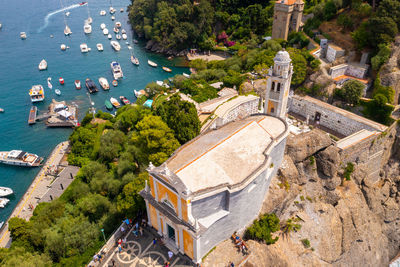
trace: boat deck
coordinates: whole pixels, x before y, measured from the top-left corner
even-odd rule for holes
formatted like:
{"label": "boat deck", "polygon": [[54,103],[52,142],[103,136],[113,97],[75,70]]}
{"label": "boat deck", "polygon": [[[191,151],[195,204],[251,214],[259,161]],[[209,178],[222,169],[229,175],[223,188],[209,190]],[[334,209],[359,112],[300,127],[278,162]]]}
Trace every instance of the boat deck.
{"label": "boat deck", "polygon": [[37,109],[37,107],[36,106],[32,106],[32,108],[30,110],[28,121],[28,123],[29,125],[34,124],[36,123]]}

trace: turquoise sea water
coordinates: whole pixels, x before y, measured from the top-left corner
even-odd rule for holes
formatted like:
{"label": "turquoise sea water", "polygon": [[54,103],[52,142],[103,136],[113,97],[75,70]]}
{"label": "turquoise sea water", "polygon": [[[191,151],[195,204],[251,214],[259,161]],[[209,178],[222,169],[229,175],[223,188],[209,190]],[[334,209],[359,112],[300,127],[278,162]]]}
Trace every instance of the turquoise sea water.
{"label": "turquoise sea water", "polygon": [[[130,26],[127,22],[127,12],[120,13],[120,8],[126,9],[130,2],[129,0],[113,0],[112,5],[118,10],[115,14],[116,20],[113,22],[108,11],[110,4],[109,0],[89,1],[89,9],[93,21],[91,35],[85,35],[83,31],[84,21],[88,15],[86,5],[71,9],[67,22],[73,33],[69,38],[63,35],[64,24],[63,11],[48,17],[48,26],[44,28],[46,16],[50,13],[61,9],[60,0],[1,0],[0,5],[0,22],[3,26],[0,32],[0,107],[5,108],[5,113],[0,114],[0,152],[15,149],[21,149],[47,157],[58,143],[67,139],[72,130],[61,128],[47,129],[42,121],[32,126],[28,126],[27,121],[31,103],[28,92],[32,85],[41,84],[45,87],[45,101],[36,105],[40,113],[46,111],[52,98],[78,104],[81,118],[88,109],[89,103],[84,82],[88,76],[99,86],[99,92],[91,96],[96,108],[105,111],[104,101],[112,96],[119,99],[120,94],[126,96],[129,100],[134,101],[133,89],[143,89],[148,82],[162,80],[188,69],[173,67],[171,62],[158,55],[146,53],[143,47],[143,43],[133,44]],[[11,187],[15,192],[6,208],[0,210],[0,222],[8,217],[39,171],[39,168],[19,168],[0,164],[0,186]],[[112,30],[115,21],[120,21],[128,36],[128,40],[140,62],[139,68],[130,62],[130,53],[124,40],[120,40],[121,52],[115,52],[110,45],[110,41],[103,34],[100,28],[100,23],[105,23],[115,41],[115,35]],[[120,62],[125,77],[116,88],[111,86],[112,76],[109,63],[114,60]],[[98,78],[103,76],[109,80],[111,90],[105,93],[98,84]],[[81,53],[79,47],[80,43],[87,43],[92,50],[86,54]],[[48,62],[48,70],[39,72],[38,65],[43,58]],[[82,90],[76,90],[73,83],[77,79],[82,81]],[[148,58],[154,61],[160,66],[154,69],[147,65]],[[53,90],[47,88],[46,78],[52,76]],[[64,7],[79,3],[78,1],[63,0]],[[174,73],[162,72],[161,66],[169,66]],[[103,43],[104,52],[97,52],[96,43]],[[21,40],[18,34],[23,31],[27,33],[27,40]],[[59,46],[63,43],[71,47],[66,51],[61,51]],[[66,82],[63,86],[58,84],[58,77],[63,77]],[[56,96],[54,91],[58,87],[62,92],[62,96]],[[101,9],[107,10],[107,16],[99,16]]]}

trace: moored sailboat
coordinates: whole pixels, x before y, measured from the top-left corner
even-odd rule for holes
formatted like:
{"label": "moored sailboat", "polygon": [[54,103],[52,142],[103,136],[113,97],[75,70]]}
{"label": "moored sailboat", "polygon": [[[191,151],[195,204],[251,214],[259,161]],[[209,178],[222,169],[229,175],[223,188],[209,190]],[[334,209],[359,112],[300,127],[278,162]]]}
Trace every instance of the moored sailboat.
{"label": "moored sailboat", "polygon": [[150,60],[148,60],[148,65],[150,65],[152,67],[157,67],[158,65],[154,62]]}
{"label": "moored sailboat", "polygon": [[139,66],[139,61],[132,53],[131,55],[131,61],[134,65]]}
{"label": "moored sailboat", "polygon": [[47,63],[45,59],[41,59],[43,60],[39,63],[38,69],[39,67],[39,70],[46,70],[47,68]]}

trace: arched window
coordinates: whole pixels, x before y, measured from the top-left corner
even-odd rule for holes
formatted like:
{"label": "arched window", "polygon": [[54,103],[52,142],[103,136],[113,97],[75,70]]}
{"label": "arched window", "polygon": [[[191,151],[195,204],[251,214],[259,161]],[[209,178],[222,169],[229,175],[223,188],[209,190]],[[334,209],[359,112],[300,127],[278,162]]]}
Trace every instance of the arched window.
{"label": "arched window", "polygon": [[281,92],[280,91],[281,84],[279,83],[277,83],[277,92]]}
{"label": "arched window", "polygon": [[275,92],[275,82],[272,82],[271,88],[273,92],[274,90]]}

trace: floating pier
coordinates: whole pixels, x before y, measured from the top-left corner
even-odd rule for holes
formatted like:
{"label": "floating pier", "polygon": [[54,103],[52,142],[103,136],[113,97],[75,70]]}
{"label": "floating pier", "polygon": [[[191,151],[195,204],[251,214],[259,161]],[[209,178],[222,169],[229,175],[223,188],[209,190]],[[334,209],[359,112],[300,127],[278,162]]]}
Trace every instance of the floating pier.
{"label": "floating pier", "polygon": [[37,107],[36,106],[32,106],[30,110],[29,115],[28,124],[31,125],[36,123],[37,109]]}

